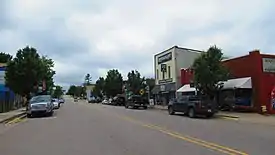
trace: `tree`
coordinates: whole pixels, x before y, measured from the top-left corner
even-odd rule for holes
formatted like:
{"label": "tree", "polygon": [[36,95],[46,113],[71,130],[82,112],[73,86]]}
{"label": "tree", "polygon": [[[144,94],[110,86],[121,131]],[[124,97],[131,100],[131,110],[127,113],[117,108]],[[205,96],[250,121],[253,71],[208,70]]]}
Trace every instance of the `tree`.
{"label": "tree", "polygon": [[107,72],[107,75],[105,80],[104,91],[108,97],[118,95],[116,94],[120,94],[122,93],[123,79],[121,73],[116,69],[112,69]]}
{"label": "tree", "polygon": [[17,51],[16,57],[9,61],[6,68],[6,75],[5,77],[6,81],[6,85],[11,88],[14,92],[23,96],[29,96],[31,91],[32,92],[36,92],[37,90],[37,86],[43,82],[41,81],[45,81],[47,85],[45,92],[48,91],[53,84],[53,76],[55,73],[52,68],[53,68],[54,64],[53,60],[46,57],[42,57],[38,54],[36,49],[28,46],[24,48]]}
{"label": "tree", "polygon": [[11,55],[6,53],[0,52],[0,63],[6,63],[12,60],[12,56]]}
{"label": "tree", "polygon": [[132,71],[128,73],[127,78],[128,76],[127,82],[128,86],[128,90],[132,91],[133,94],[139,94],[139,92],[140,90],[145,88],[145,86],[146,86],[144,82],[145,82],[145,78],[140,76],[142,75],[136,70],[134,71],[133,69]]}
{"label": "tree", "polygon": [[214,97],[217,91],[221,89],[223,85],[224,84],[220,81],[225,81],[229,78],[229,73],[227,69],[223,66],[221,62],[224,57],[223,56],[222,50],[216,47],[216,46],[212,46],[206,51],[208,52],[203,53],[196,59],[195,60],[192,66],[192,67],[194,71],[194,84],[197,90],[198,90],[202,93],[205,94],[210,97]]}
{"label": "tree", "polygon": [[57,87],[56,85],[53,93],[53,97],[56,98],[60,98],[63,94],[63,92],[62,87],[57,85]]}
{"label": "tree", "polygon": [[100,78],[96,81],[95,86],[93,92],[95,95],[102,98],[103,96],[104,91],[105,79],[102,77],[98,77]]}
{"label": "tree", "polygon": [[66,94],[69,95],[74,96],[76,93],[76,89],[77,89],[75,85],[71,85],[68,90]]}
{"label": "tree", "polygon": [[86,74],[84,82],[84,85],[90,85],[92,81],[92,78],[90,74]]}
{"label": "tree", "polygon": [[155,79],[153,78],[146,78],[145,81],[146,81],[146,85],[149,86],[149,90],[151,91],[155,86]]}

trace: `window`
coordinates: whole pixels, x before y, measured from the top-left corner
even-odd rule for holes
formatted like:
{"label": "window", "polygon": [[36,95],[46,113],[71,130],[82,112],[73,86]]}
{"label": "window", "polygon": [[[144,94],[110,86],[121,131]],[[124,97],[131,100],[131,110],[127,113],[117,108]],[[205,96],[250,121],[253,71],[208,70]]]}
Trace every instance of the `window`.
{"label": "window", "polygon": [[156,73],[156,79],[159,79],[159,72],[157,68]]}
{"label": "window", "polygon": [[164,81],[165,77],[165,72],[162,72],[162,78]]}
{"label": "window", "polygon": [[171,69],[169,65],[168,67],[168,77],[170,80],[171,76]]}

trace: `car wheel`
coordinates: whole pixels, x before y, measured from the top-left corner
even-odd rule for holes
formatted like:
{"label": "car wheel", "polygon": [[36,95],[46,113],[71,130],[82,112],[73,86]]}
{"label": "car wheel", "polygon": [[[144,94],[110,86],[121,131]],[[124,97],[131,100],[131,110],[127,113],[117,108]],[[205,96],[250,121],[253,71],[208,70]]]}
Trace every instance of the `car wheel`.
{"label": "car wheel", "polygon": [[169,115],[173,115],[175,113],[172,107],[170,106],[169,105],[168,110]]}
{"label": "car wheel", "polygon": [[188,116],[191,118],[195,118],[195,112],[194,108],[189,108],[188,112]]}
{"label": "car wheel", "polygon": [[147,109],[147,106],[144,106],[144,109]]}
{"label": "car wheel", "polygon": [[206,117],[209,118],[213,117],[214,115],[212,112],[211,114],[207,114]]}
{"label": "car wheel", "polygon": [[31,118],[33,116],[31,114],[27,114],[27,118]]}
{"label": "car wheel", "polygon": [[53,116],[53,111],[52,111],[50,112],[49,112],[48,116]]}

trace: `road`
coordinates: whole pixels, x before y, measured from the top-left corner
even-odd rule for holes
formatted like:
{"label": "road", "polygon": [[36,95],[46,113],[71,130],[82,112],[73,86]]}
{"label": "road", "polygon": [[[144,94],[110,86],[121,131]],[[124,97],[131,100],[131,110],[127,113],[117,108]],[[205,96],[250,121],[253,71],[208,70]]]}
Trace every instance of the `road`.
{"label": "road", "polygon": [[274,155],[275,133],[274,135],[275,128],[270,126],[262,126],[254,124],[243,124],[236,121],[222,119],[218,118],[210,119],[192,119],[178,115],[170,116],[164,111],[148,109],[149,110],[135,110],[105,105],[95,104],[88,104],[82,101],[75,103],[71,101],[67,101],[63,107],[55,112],[54,117],[48,117],[24,119],[15,123],[0,126],[0,154],[7,155],[74,155],[180,155],[184,154],[189,155],[244,155],[248,154],[257,155]]}

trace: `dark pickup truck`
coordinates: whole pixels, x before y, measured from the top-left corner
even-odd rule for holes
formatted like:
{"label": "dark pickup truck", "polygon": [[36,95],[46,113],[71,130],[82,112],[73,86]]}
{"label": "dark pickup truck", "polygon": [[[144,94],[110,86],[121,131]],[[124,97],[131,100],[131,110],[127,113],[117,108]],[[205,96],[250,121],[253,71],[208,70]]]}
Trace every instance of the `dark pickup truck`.
{"label": "dark pickup truck", "polygon": [[132,95],[134,96],[130,96],[127,100],[125,104],[125,108],[129,108],[130,107],[134,108],[143,107],[145,109],[147,109],[148,104],[149,103],[145,101],[147,100],[145,100],[139,95]]}
{"label": "dark pickup truck", "polygon": [[196,117],[198,115],[204,115],[207,117],[211,117],[216,113],[218,112],[217,104],[213,101],[207,100],[206,97],[192,95],[190,96],[183,96],[179,98],[171,100],[169,103],[168,107],[168,111],[170,115],[172,115],[176,112],[182,112],[192,118]]}

